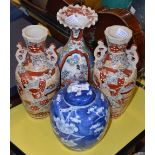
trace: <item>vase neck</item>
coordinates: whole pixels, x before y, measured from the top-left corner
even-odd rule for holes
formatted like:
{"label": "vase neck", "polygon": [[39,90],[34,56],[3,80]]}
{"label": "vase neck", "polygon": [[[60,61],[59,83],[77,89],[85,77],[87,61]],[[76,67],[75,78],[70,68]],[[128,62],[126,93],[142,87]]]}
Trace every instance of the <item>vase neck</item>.
{"label": "vase neck", "polygon": [[45,41],[41,41],[43,42],[34,43],[30,42],[26,42],[26,46],[28,54],[27,55],[26,59],[24,63],[25,69],[32,72],[41,72],[46,71],[49,67],[49,62],[48,64],[47,59],[45,53]]}
{"label": "vase neck", "polygon": [[81,29],[72,29],[71,32],[71,39],[75,41],[79,41],[83,39],[83,30]]}
{"label": "vase neck", "polygon": [[118,44],[108,43],[108,49],[109,53],[114,54],[120,54],[125,53],[127,46],[127,44],[123,44],[119,45]]}
{"label": "vase neck", "polygon": [[26,46],[28,50],[28,52],[30,55],[34,55],[41,54],[45,51],[45,41],[43,41],[38,43],[26,42]]}
{"label": "vase neck", "polygon": [[114,58],[118,57],[122,57],[122,58],[126,57],[126,53],[125,52],[121,52],[115,53],[108,51],[109,55],[110,55]]}
{"label": "vase neck", "polygon": [[122,69],[127,67],[128,65],[129,67],[129,63],[127,57],[126,52],[123,51],[123,52],[118,51],[120,52],[112,52],[108,50],[108,51],[112,65],[113,67],[119,69],[117,68],[121,68]]}

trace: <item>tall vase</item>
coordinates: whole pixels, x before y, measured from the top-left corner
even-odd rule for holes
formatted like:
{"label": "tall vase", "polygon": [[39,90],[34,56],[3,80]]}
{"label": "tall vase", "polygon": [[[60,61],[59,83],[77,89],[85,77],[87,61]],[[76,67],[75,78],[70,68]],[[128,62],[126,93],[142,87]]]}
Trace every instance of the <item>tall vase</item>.
{"label": "tall vase", "polygon": [[93,80],[96,86],[101,89],[101,90],[108,98],[110,102],[111,108],[111,116],[112,118],[116,118],[122,114],[125,110],[130,102],[134,94],[134,90],[137,76],[137,70],[136,65],[139,59],[136,50],[137,49],[136,45],[132,45],[130,49],[128,51],[127,47],[128,43],[132,37],[132,31],[128,28],[124,26],[115,25],[107,28],[106,27],[105,34],[108,46],[108,50],[107,48],[102,41],[99,41],[97,47],[94,52],[95,58],[94,72],[93,76]]}
{"label": "tall vase", "polygon": [[53,96],[56,92],[59,87],[60,79],[60,73],[59,69],[57,65],[57,59],[58,59],[55,47],[52,43],[48,49],[45,48],[45,42],[47,35],[48,31],[45,27],[37,25],[31,25],[26,27],[22,30],[22,35],[25,41],[27,47],[23,47],[22,43],[18,43],[17,46],[18,49],[16,53],[16,58],[18,62],[18,64],[16,70],[16,78],[18,90],[20,96],[23,104],[27,112],[34,118],[43,118],[48,116],[49,114],[50,103]]}
{"label": "tall vase", "polygon": [[83,36],[83,29],[86,27],[90,27],[91,25],[95,25],[95,23],[98,19],[98,17],[96,13],[88,7],[84,6],[74,5],[76,6],[70,5],[67,7],[65,7],[59,10],[57,14],[57,20],[66,27],[69,27],[71,30],[71,35],[67,43],[61,50],[59,53],[60,60],[61,78],[61,86],[69,85],[71,83],[75,81],[91,81],[92,71],[93,67],[94,57],[93,55],[87,47],[84,41]]}

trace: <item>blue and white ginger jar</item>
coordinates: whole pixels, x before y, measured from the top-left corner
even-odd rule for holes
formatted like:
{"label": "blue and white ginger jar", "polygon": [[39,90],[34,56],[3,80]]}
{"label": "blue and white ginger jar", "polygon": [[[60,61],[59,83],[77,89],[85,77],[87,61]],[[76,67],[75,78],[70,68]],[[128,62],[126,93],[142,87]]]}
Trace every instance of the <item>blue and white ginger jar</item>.
{"label": "blue and white ginger jar", "polygon": [[86,82],[75,82],[70,84],[70,85],[63,88],[55,95],[52,102],[50,111],[51,119],[51,123],[55,133],[62,143],[69,148],[75,150],[80,151],[85,150],[91,147],[97,143],[103,136],[104,135],[108,125],[110,112],[109,111],[109,106],[107,98],[97,89],[90,85]]}

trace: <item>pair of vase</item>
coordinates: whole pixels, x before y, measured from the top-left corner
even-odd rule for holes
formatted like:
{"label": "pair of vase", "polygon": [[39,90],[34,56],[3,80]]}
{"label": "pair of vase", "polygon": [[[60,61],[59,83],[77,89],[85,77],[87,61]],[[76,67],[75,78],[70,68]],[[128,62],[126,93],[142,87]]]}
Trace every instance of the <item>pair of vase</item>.
{"label": "pair of vase", "polygon": [[[138,57],[136,51],[136,47],[134,44],[129,51],[126,48],[132,36],[132,31],[126,27],[117,25],[109,27],[105,30],[105,34],[108,45],[108,50],[102,41],[99,41],[94,53],[95,59],[95,65],[93,55],[85,44],[82,35],[83,29],[95,24],[98,19],[98,15],[88,7],[79,5],[73,6],[71,5],[59,10],[57,14],[57,18],[61,24],[68,27],[72,30],[70,38],[67,44],[63,47],[57,50],[53,43],[47,50],[45,47],[45,42],[48,30],[45,27],[37,25],[32,25],[23,29],[22,34],[27,46],[25,49],[21,43],[17,44],[18,49],[16,55],[19,64],[18,65],[16,71],[16,77],[19,94],[26,109],[31,116],[35,118],[42,118],[47,117],[51,112],[51,121],[54,131],[64,145],[75,150],[84,150],[92,147],[95,143],[101,139],[106,131],[108,125],[110,114],[112,118],[116,118],[122,114],[132,98],[137,74],[136,65],[138,61]],[[86,82],[94,83],[95,87]],[[60,86],[60,82],[63,88],[59,90]],[[108,103],[110,100],[110,107]]]}

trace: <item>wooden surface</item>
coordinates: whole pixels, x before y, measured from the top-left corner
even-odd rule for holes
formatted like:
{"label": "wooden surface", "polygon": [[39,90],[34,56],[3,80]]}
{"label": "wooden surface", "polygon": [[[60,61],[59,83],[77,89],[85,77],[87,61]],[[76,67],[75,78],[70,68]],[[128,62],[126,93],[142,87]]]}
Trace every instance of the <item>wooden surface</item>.
{"label": "wooden surface", "polygon": [[101,7],[102,3],[101,5],[101,0],[62,0],[69,5],[70,4],[74,4],[79,3],[80,5],[80,3],[90,7],[93,9],[97,9]]}
{"label": "wooden surface", "polygon": [[[11,109],[10,121],[11,121],[10,127],[11,135],[11,142],[14,144],[24,152],[29,155],[44,155],[42,154],[49,155],[53,154],[62,155],[79,155],[80,152],[71,151],[62,145],[56,137],[53,132],[51,126],[49,117],[41,120],[36,120],[30,117],[25,110],[22,104],[21,104]],[[128,107],[125,113],[119,118],[115,120],[112,120],[110,124],[107,132],[103,139],[94,147],[92,149],[80,153],[82,155],[96,155],[94,154],[103,155],[114,155],[144,130],[145,126],[144,117],[145,119],[144,104],[144,89],[140,88],[139,87],[132,101]]]}
{"label": "wooden surface", "polygon": [[12,3],[18,5],[20,5],[20,0],[11,0]]}

